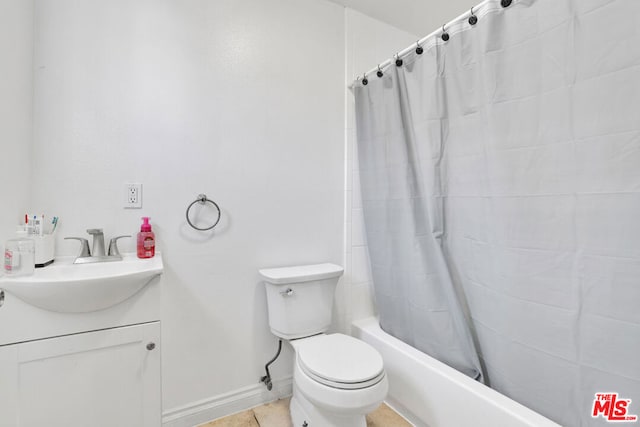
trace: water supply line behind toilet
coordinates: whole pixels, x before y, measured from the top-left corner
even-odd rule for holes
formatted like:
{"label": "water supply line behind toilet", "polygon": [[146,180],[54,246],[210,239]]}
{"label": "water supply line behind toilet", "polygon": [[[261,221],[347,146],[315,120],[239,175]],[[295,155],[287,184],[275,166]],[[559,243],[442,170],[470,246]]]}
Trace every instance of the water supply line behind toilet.
{"label": "water supply line behind toilet", "polygon": [[278,345],[278,349],[276,354],[265,366],[266,375],[262,377],[261,376],[260,382],[264,383],[269,391],[271,391],[273,387],[271,376],[269,371],[269,367],[279,356],[281,352],[282,346],[282,339],[280,339]]}

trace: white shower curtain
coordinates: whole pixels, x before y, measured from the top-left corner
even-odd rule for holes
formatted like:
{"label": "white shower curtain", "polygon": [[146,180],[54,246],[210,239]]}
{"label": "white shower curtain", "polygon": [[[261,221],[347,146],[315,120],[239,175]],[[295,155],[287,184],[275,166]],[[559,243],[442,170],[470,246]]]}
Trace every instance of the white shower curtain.
{"label": "white shower curtain", "polygon": [[496,1],[495,12],[481,17],[476,26],[462,25],[463,30],[418,54],[405,57],[403,67],[391,66],[382,78],[371,76],[368,85],[355,84],[358,149],[364,213],[377,304],[382,328],[473,377],[478,369],[473,336],[488,385],[565,426],[608,426],[603,416],[591,417],[595,394],[615,392],[622,399],[631,399],[628,415],[640,415],[640,0],[520,0],[503,10]]}

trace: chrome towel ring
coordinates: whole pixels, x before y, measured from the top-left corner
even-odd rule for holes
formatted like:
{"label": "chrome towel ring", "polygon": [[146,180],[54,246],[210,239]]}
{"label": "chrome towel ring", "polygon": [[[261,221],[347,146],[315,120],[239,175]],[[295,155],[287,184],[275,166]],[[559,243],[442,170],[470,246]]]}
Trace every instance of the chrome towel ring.
{"label": "chrome towel ring", "polygon": [[[217,203],[212,200],[208,199],[205,194],[199,194],[196,200],[191,203],[187,208],[186,213],[186,219],[189,225],[193,228],[199,231],[207,231],[213,229],[217,225],[220,220],[221,216],[221,211]],[[217,212],[217,218],[211,226],[203,228],[198,227],[193,224],[189,218],[189,214],[190,210],[195,203],[199,203],[203,205],[207,203],[211,204],[216,208]]]}

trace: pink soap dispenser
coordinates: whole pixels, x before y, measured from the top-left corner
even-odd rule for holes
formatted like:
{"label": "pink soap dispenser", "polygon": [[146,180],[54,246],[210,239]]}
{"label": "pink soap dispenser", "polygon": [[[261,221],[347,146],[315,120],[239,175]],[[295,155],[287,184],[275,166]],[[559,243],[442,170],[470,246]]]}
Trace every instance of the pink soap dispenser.
{"label": "pink soap dispenser", "polygon": [[142,217],[143,223],[141,226],[141,229],[137,236],[137,256],[142,259],[154,257],[155,253],[155,236],[149,223],[149,217]]}

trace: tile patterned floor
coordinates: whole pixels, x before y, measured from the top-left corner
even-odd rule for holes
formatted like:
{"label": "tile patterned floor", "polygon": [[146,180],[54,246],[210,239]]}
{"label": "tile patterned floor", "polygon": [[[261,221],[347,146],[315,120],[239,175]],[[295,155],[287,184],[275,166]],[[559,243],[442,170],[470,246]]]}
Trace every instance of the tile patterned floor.
{"label": "tile patterned floor", "polygon": [[[198,427],[292,427],[288,408],[289,402],[289,398],[273,402],[233,415],[209,422]],[[411,427],[411,424],[386,405],[383,403],[379,408],[367,416],[367,427]]]}

